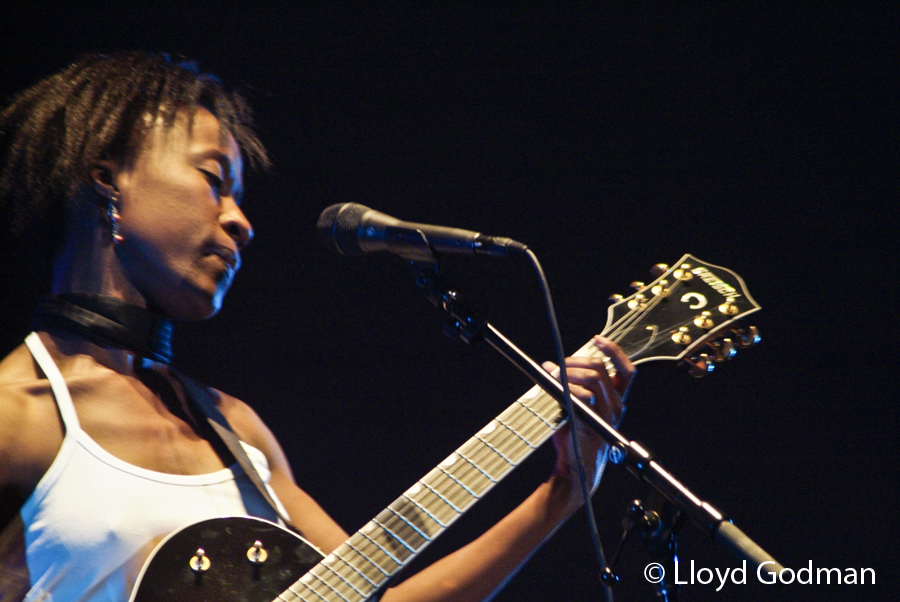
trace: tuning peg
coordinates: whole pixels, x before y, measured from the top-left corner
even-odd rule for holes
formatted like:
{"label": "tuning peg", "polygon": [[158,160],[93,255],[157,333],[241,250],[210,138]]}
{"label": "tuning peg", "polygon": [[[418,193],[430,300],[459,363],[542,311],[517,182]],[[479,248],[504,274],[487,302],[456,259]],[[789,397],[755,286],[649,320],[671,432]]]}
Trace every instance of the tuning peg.
{"label": "tuning peg", "polygon": [[728,298],[724,303],[718,306],[720,312],[725,315],[736,315],[740,310],[735,304],[733,298]]}
{"label": "tuning peg", "polygon": [[732,333],[737,337],[737,346],[741,348],[746,348],[752,346],[761,342],[761,338],[759,334],[758,329],[754,326],[749,326],[748,328],[742,328],[732,329]]}
{"label": "tuning peg", "polygon": [[638,281],[633,281],[635,282],[630,283],[629,287],[635,290],[639,290],[641,289],[646,285],[642,282]]}
{"label": "tuning peg", "polygon": [[725,338],[720,341],[714,342],[710,346],[714,352],[713,361],[718,362],[732,359],[736,355],[737,351],[735,348],[734,342],[729,338]]}
{"label": "tuning peg", "polygon": [[683,281],[688,281],[692,280],[694,275],[689,271],[690,267],[690,264],[684,263],[677,269],[673,272],[673,276],[677,279]]}
{"label": "tuning peg", "polygon": [[714,371],[715,365],[710,359],[708,355],[704,353],[687,361],[689,368],[689,374],[696,378],[702,377],[709,373]]}
{"label": "tuning peg", "polygon": [[691,337],[687,333],[689,329],[686,327],[680,327],[678,331],[672,334],[671,338],[676,344],[681,345],[688,345],[691,341]]}
{"label": "tuning peg", "polygon": [[711,329],[715,325],[711,317],[711,312],[707,311],[703,311],[701,314],[694,319],[694,324],[698,327],[707,330]]}
{"label": "tuning peg", "polygon": [[642,294],[636,294],[628,303],[628,307],[633,310],[638,309],[646,305],[646,297]]}
{"label": "tuning peg", "polygon": [[613,302],[617,302],[622,301],[624,297],[620,294],[612,294],[608,299],[608,301]]}
{"label": "tuning peg", "polygon": [[658,277],[662,275],[669,269],[668,264],[660,263],[655,265],[650,269],[650,273],[654,276]]}
{"label": "tuning peg", "polygon": [[664,296],[669,293],[669,289],[667,287],[668,281],[664,279],[658,282],[657,284],[652,287],[651,292],[656,296]]}

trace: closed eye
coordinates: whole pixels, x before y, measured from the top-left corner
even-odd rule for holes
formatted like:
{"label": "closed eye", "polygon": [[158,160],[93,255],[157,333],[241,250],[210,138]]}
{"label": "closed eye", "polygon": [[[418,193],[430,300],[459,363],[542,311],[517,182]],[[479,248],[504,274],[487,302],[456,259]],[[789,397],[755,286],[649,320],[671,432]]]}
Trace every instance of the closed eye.
{"label": "closed eye", "polygon": [[224,182],[218,175],[208,170],[200,169],[201,173],[206,177],[210,184],[215,190],[218,194],[222,194]]}

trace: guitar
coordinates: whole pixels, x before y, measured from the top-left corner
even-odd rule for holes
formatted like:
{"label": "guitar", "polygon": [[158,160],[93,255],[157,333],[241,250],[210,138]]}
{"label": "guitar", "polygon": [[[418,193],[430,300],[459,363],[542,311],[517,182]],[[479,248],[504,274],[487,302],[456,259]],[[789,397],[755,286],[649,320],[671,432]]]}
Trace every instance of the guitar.
{"label": "guitar", "polygon": [[[565,423],[564,411],[553,398],[534,386],[326,558],[300,537],[269,521],[245,517],[220,518],[201,521],[175,532],[159,544],[140,571],[130,602],[232,601],[237,602],[290,601],[362,602],[376,595],[395,574]],[[692,375],[701,377],[738,350],[760,341],[756,328],[740,326],[742,318],[760,309],[737,274],[723,267],[707,264],[686,253],[673,268],[660,264],[652,270],[657,277],[651,284],[631,283],[636,292],[626,298],[614,296],[603,335],[617,342],[635,364],[664,359],[686,362]],[[574,355],[595,355],[600,353],[590,341]]]}

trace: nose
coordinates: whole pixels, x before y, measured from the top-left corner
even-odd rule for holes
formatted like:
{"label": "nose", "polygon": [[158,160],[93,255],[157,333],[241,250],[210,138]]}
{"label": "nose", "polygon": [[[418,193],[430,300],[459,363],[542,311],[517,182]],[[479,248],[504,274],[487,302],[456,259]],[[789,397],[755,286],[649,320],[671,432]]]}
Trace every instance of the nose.
{"label": "nose", "polygon": [[252,226],[248,219],[237,204],[233,203],[224,209],[220,216],[220,223],[222,227],[237,244],[238,249],[243,249],[252,241],[254,234]]}

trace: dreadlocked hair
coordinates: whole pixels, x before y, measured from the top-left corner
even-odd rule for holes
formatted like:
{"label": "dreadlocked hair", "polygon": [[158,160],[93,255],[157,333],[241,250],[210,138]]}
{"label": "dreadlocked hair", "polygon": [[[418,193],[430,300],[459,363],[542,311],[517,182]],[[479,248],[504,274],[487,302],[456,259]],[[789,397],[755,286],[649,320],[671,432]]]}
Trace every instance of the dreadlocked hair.
{"label": "dreadlocked hair", "polygon": [[110,55],[86,55],[64,70],[43,80],[18,95],[0,114],[0,223],[7,232],[6,243],[28,251],[40,264],[51,261],[61,243],[67,211],[84,202],[91,167],[101,159],[124,160],[128,152],[138,148],[149,131],[159,123],[171,128],[181,110],[192,116],[198,108],[206,108],[220,121],[223,136],[232,135],[251,167],[268,168],[270,163],[265,149],[253,130],[252,114],[245,100],[238,93],[226,91],[215,75],[200,72],[194,62],[177,62],[168,56],[141,52],[120,52]]}

